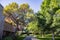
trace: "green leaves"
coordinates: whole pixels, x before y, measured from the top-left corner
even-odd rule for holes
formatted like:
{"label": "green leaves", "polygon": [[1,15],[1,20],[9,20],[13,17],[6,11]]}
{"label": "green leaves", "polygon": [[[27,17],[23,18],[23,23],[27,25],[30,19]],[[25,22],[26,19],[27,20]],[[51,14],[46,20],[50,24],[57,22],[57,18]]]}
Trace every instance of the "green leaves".
{"label": "green leaves", "polygon": [[54,21],[53,21],[57,27],[58,26],[60,25],[60,9],[58,10],[57,10],[54,16]]}
{"label": "green leaves", "polygon": [[20,5],[20,7],[17,3],[13,2],[11,3],[4,8],[4,16],[9,17],[13,20],[12,21],[16,23],[17,25],[17,21],[18,19],[18,23],[24,26],[26,26],[29,22],[33,20],[35,16],[34,15],[34,11],[30,8],[29,4],[25,3]]}
{"label": "green leaves", "polygon": [[29,30],[29,32],[35,33],[39,32],[38,23],[37,21],[34,21],[30,22],[27,26],[27,30]]}
{"label": "green leaves", "polygon": [[4,13],[7,14],[11,13],[12,15],[15,11],[16,13],[18,9],[18,4],[14,2],[8,5],[4,8]]}
{"label": "green leaves", "polygon": [[53,8],[58,7],[57,0],[51,0],[50,5],[49,4],[50,8]]}
{"label": "green leaves", "polygon": [[44,0],[42,3],[40,13],[37,13],[40,15],[36,15],[39,17],[37,17],[38,19],[38,23],[41,29],[46,31],[49,30],[55,30],[59,27],[60,23],[60,17],[59,19],[60,15],[60,8],[57,0]]}

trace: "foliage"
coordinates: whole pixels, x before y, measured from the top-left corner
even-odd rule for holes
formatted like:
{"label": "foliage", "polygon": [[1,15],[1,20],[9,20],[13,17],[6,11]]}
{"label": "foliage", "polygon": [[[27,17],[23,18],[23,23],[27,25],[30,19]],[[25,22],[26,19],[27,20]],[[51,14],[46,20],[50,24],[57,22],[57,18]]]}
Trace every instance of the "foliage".
{"label": "foliage", "polygon": [[12,40],[14,39],[10,37],[6,37],[2,40]]}
{"label": "foliage", "polygon": [[[59,17],[56,16],[54,15],[59,15],[58,13],[59,13],[59,10],[60,8],[58,7],[59,4],[58,3],[57,0],[44,0],[41,6],[41,10],[40,13],[38,13],[39,14],[39,16],[37,15],[38,21],[39,21],[39,26],[42,28],[42,30],[46,31],[45,30],[47,31],[48,30],[50,31],[50,30],[56,30],[58,27],[57,26],[59,26],[59,23],[58,22],[59,22]],[[58,22],[57,22],[58,21]],[[56,27],[57,27],[57,28]],[[56,29],[55,28],[56,28]]]}
{"label": "foliage", "polygon": [[[9,17],[13,20],[14,24],[15,22],[18,28],[18,25],[21,25],[25,27],[26,26],[28,31],[34,33],[38,33],[40,30],[41,34],[47,33],[45,32],[53,33],[53,34],[57,31],[60,31],[59,28],[60,30],[60,17],[59,19],[60,15],[60,1],[58,0],[43,0],[41,7],[41,10],[36,13],[38,14],[35,15],[33,10],[30,8],[29,4],[25,3],[20,5],[20,6],[16,3],[14,2],[8,5],[4,8],[4,16]],[[54,36],[55,35],[53,35],[53,36]],[[49,39],[48,38],[48,40],[49,40]]]}
{"label": "foliage", "polygon": [[33,21],[29,23],[27,27],[27,30],[32,33],[38,33],[39,31],[39,29],[37,25],[38,25],[38,22],[37,21]]}
{"label": "foliage", "polygon": [[[15,2],[11,3],[4,8],[4,16],[9,17],[13,20],[14,23],[16,23],[16,24],[21,24],[21,25],[26,26],[27,23],[25,22],[27,20],[29,21],[29,20],[34,20],[32,18],[34,14],[33,14],[34,13],[32,9],[29,6],[27,3],[26,4],[21,4],[20,6],[16,3]],[[29,19],[29,20],[28,20]]]}
{"label": "foliage", "polygon": [[14,2],[8,5],[4,8],[4,15],[8,15],[7,16],[10,14],[14,14],[12,13],[17,12],[18,8],[18,4]]}

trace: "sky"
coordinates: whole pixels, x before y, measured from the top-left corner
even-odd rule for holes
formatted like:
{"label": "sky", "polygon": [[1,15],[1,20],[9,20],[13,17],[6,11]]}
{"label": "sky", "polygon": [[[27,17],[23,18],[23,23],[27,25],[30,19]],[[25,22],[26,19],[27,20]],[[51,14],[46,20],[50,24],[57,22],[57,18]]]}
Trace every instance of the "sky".
{"label": "sky", "polygon": [[33,12],[37,12],[39,10],[42,3],[42,0],[0,0],[0,4],[4,7],[10,3],[15,2],[19,4],[19,5],[24,3],[28,3],[30,5],[30,9],[31,8],[35,11]]}

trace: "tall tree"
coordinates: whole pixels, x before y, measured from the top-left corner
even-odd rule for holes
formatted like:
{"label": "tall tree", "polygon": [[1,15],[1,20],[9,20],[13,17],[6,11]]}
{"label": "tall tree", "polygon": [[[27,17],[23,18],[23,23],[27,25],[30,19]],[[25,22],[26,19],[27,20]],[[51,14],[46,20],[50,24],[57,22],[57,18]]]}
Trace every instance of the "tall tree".
{"label": "tall tree", "polygon": [[[4,16],[9,17],[13,20],[14,23],[18,25],[17,21],[18,19],[17,20],[18,12],[18,4],[14,2],[12,3],[11,3],[4,8]],[[17,27],[18,27],[18,26],[17,25]]]}
{"label": "tall tree", "polygon": [[[58,20],[55,20],[60,18],[57,18],[54,15],[55,15],[59,13],[56,13],[56,11],[58,11],[60,9],[59,7],[59,5],[57,0],[45,0],[42,2],[41,9],[40,13],[38,13],[39,14],[39,16],[37,16],[38,17],[39,26],[40,26],[40,28],[42,28],[42,32],[48,31],[47,30],[49,31],[52,32],[52,37],[53,37],[53,40],[54,40],[54,33],[56,29],[56,26],[58,28],[59,25],[56,25],[56,22],[59,23],[57,22]],[[56,18],[56,19],[55,19]]]}
{"label": "tall tree", "polygon": [[[46,30],[46,27],[48,30],[49,26],[48,25],[50,22],[51,16],[48,12],[49,8],[49,5],[50,1],[46,0],[44,0],[41,6],[41,10],[40,13],[39,11],[37,15],[40,28],[41,28],[41,33],[43,38],[43,35]],[[38,17],[38,15],[39,15],[39,16]],[[47,26],[48,26],[48,27],[47,27]]]}
{"label": "tall tree", "polygon": [[20,17],[22,22],[23,20],[25,26],[27,23],[26,22],[28,21],[33,17],[34,13],[33,11],[27,3],[24,4],[21,4],[19,7],[18,12],[19,10],[19,16],[20,14],[19,19]]}
{"label": "tall tree", "polygon": [[[6,17],[10,17],[16,25],[18,30],[19,28],[18,24],[19,25],[22,25],[24,27],[30,22],[34,14],[32,13],[34,13],[32,9],[30,8],[28,4],[21,4],[20,7],[17,3],[13,2],[14,3],[11,3],[4,8],[4,14]],[[28,22],[27,23],[27,21],[28,21]]]}

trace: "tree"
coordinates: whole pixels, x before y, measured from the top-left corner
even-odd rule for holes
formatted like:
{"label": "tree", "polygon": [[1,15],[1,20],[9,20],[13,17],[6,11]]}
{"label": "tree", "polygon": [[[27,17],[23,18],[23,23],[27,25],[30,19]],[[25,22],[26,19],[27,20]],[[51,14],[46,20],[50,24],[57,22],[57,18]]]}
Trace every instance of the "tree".
{"label": "tree", "polygon": [[27,27],[27,30],[32,33],[38,33],[38,26],[37,28],[38,23],[35,21],[33,21],[29,23]]}
{"label": "tree", "polygon": [[19,8],[19,11],[23,13],[27,13],[28,9],[29,11],[30,6],[26,3],[25,4],[21,4]]}
{"label": "tree", "polygon": [[[8,5],[4,8],[4,16],[9,17],[13,20],[14,23],[18,25],[17,21],[18,23],[17,19],[18,20],[17,18],[18,14],[18,4],[14,2]],[[18,27],[18,26],[17,25],[17,27]]]}
{"label": "tree", "polygon": [[[54,22],[53,20],[54,23],[53,24],[55,25],[57,30],[56,34],[57,36],[60,32],[59,28],[60,29],[59,25],[60,27],[60,17],[59,19],[60,15],[60,9],[58,9],[55,13],[54,18]],[[57,28],[57,26],[58,26],[58,27]]]}
{"label": "tree", "polygon": [[48,12],[49,8],[48,4],[49,6],[50,1],[46,0],[44,0],[41,6],[41,10],[42,11],[38,12],[37,16],[39,24],[39,26],[41,30],[42,38],[43,36],[45,31],[49,28],[48,25],[50,22],[51,16]]}
{"label": "tree", "polygon": [[[39,22],[39,26],[42,30],[43,34],[45,31],[47,31],[47,30],[50,31],[52,33],[52,38],[53,38],[53,40],[54,40],[54,33],[58,27],[59,25],[56,25],[56,22],[58,23],[57,21],[59,20],[55,20],[60,18],[57,18],[53,16],[57,14],[56,11],[58,11],[60,8],[59,8],[59,5],[57,0],[44,0],[41,6],[41,11],[38,13],[39,15],[37,15],[38,21]],[[56,19],[55,18],[56,18]],[[57,28],[56,28],[57,27]]]}
{"label": "tree", "polygon": [[27,29],[29,32],[34,34],[39,33],[38,22],[38,21],[35,14],[34,14],[32,18],[34,19],[28,23],[27,28]]}
{"label": "tree", "polygon": [[[34,13],[32,9],[30,8],[28,4],[21,4],[20,7],[17,3],[13,2],[14,3],[11,3],[4,8],[4,16],[9,17],[11,18],[16,25],[17,27],[17,31],[19,29],[19,25],[22,25],[24,27],[27,25],[32,18],[34,14],[32,13]],[[25,21],[28,20],[28,23]]]}
{"label": "tree", "polygon": [[11,14],[9,15],[13,14],[15,12],[17,12],[18,8],[18,4],[14,2],[8,5],[4,8],[4,15],[10,16],[8,15]]}
{"label": "tree", "polygon": [[19,7],[18,12],[19,10],[19,17],[21,20],[21,21],[25,22],[23,24],[26,26],[32,18],[34,14],[34,12],[26,2],[25,4],[21,4]]}

